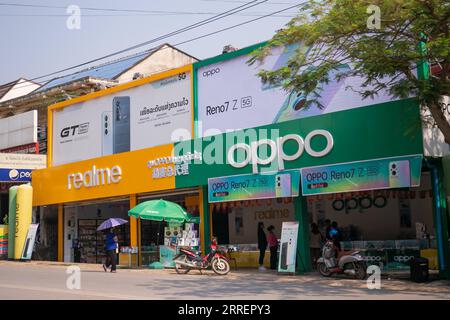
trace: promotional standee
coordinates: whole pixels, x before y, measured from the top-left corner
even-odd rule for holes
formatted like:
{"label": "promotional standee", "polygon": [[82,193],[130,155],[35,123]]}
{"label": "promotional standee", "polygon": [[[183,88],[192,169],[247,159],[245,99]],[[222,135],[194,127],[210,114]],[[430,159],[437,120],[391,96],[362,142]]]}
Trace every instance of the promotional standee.
{"label": "promotional standee", "polygon": [[[290,221],[282,223],[282,230],[280,244],[278,266],[278,272],[283,273],[295,273],[296,269],[297,245],[297,241],[299,224],[298,221]],[[302,261],[298,261],[298,263],[302,263]]]}
{"label": "promotional standee", "polygon": [[24,247],[23,246],[23,251],[21,259],[24,260],[31,260],[32,255],[36,238],[38,227],[39,229],[39,224],[31,224],[29,227]]}
{"label": "promotional standee", "polygon": [[21,259],[26,241],[29,228],[32,221],[32,200],[33,190],[30,185],[22,185],[17,188],[17,189],[15,220],[14,249],[14,259]]}
{"label": "promotional standee", "polygon": [[18,186],[12,186],[9,190],[9,201],[8,224],[9,229],[8,236],[8,258],[10,259],[14,259],[14,246],[15,242],[16,224],[16,200],[18,188]]}

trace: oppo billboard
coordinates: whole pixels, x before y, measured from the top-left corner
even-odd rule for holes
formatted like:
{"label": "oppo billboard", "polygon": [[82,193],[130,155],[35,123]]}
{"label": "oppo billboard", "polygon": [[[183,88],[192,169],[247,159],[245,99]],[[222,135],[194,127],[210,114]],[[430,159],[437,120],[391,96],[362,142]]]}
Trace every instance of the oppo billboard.
{"label": "oppo billboard", "polygon": [[53,165],[58,165],[104,156],[156,146],[172,142],[172,134],[175,130],[183,129],[192,134],[192,120],[191,73],[186,71],[165,78],[122,90],[111,90],[111,93],[61,108],[56,107],[53,111],[53,151],[52,161]]}
{"label": "oppo billboard", "polygon": [[298,44],[273,49],[271,55],[267,56],[263,63],[250,65],[246,62],[250,59],[249,53],[256,47],[244,48],[242,51],[216,57],[194,64],[196,69],[198,121],[196,128],[198,136],[207,136],[234,130],[272,124],[317,115],[386,102],[393,100],[385,93],[380,93],[374,98],[361,99],[360,95],[347,87],[360,88],[363,79],[356,77],[348,77],[340,81],[336,80],[335,73],[349,71],[351,66],[344,64],[331,74],[329,83],[321,86],[321,97],[319,101],[325,107],[321,109],[314,106],[303,108],[309,97],[300,92],[288,92],[281,87],[263,83],[257,75],[260,70],[275,70],[284,66],[299,47]]}

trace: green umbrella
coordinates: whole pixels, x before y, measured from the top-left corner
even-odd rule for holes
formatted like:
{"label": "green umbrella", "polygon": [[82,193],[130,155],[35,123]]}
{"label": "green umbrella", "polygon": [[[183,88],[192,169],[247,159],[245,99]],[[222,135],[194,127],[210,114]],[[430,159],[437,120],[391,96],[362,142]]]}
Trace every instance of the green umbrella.
{"label": "green umbrella", "polygon": [[183,223],[184,222],[199,223],[199,217],[193,217],[188,213],[179,205],[175,203],[169,201],[161,200],[149,200],[151,201],[146,201],[140,204],[128,211],[128,215],[133,217],[147,220],[162,221]]}

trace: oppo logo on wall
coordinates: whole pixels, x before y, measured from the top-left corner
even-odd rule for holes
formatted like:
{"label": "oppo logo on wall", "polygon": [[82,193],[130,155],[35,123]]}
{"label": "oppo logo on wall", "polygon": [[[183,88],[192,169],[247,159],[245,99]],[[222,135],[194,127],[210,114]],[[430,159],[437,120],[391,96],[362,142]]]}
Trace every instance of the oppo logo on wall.
{"label": "oppo logo on wall", "polygon": [[91,169],[84,172],[80,172],[72,173],[68,175],[68,182],[67,187],[69,190],[72,189],[72,185],[75,189],[79,189],[83,187],[88,188],[112,184],[116,184],[120,182],[122,178],[122,171],[121,167],[117,165],[110,168],[97,168],[94,164]]}
{"label": "oppo logo on wall", "polygon": [[203,72],[202,75],[204,77],[209,77],[214,75],[215,74],[221,73],[220,72],[220,68],[212,68],[214,69],[210,69]]}
{"label": "oppo logo on wall", "polygon": [[[300,136],[296,134],[289,134],[283,137],[276,139],[276,141],[268,139],[263,139],[253,142],[249,145],[244,143],[239,143],[234,145],[228,150],[227,159],[229,164],[236,168],[242,168],[251,163],[253,173],[257,174],[259,165],[266,165],[270,164],[275,160],[277,160],[278,170],[285,170],[284,161],[293,161],[301,157],[304,151],[312,157],[322,157],[327,155],[333,148],[334,144],[333,137],[330,132],[321,129],[310,131],[310,133],[304,139]],[[317,136],[321,136],[326,139],[326,146],[321,150],[314,150],[311,146],[312,139]],[[291,155],[287,155],[284,151],[284,144],[290,140],[295,141],[297,145],[297,149],[295,153]],[[270,155],[266,158],[261,158],[258,152],[261,146],[266,146],[270,149],[269,152]],[[234,153],[239,150],[243,150],[245,153],[245,159],[239,162],[235,160]]]}

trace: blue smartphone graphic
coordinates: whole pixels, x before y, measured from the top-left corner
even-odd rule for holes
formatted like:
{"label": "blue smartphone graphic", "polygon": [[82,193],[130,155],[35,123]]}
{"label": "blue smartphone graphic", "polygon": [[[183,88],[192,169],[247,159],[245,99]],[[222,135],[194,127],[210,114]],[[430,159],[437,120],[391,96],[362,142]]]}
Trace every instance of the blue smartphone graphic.
{"label": "blue smartphone graphic", "polygon": [[130,97],[126,96],[122,97],[114,97],[113,102],[113,154],[130,151]]}

